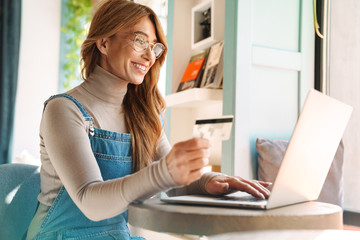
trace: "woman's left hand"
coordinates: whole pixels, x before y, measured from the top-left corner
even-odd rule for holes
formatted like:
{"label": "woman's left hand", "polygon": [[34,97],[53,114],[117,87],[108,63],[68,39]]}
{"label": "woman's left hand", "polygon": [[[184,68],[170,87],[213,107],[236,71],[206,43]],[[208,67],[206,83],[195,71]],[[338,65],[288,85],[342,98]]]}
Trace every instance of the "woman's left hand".
{"label": "woman's left hand", "polygon": [[272,183],[253,180],[246,180],[240,177],[234,177],[223,175],[218,175],[209,180],[205,188],[208,193],[212,195],[219,195],[226,194],[238,191],[246,192],[258,198],[262,199],[266,199],[270,196],[270,191],[266,187],[270,186]]}

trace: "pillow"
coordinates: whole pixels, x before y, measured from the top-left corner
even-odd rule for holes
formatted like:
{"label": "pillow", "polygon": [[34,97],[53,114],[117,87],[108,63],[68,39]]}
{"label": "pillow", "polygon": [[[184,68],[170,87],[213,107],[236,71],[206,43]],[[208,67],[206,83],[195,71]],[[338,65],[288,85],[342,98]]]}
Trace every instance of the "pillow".
{"label": "pillow", "polygon": [[[288,143],[288,141],[284,140],[271,140],[264,138],[258,138],[256,142],[256,147],[258,154],[258,180],[265,181],[274,182],[278,172],[280,165],[285,153]],[[343,142],[341,141],[338,148],[333,161],[321,192],[317,201],[329,203],[334,204],[343,207],[343,167],[344,149]]]}

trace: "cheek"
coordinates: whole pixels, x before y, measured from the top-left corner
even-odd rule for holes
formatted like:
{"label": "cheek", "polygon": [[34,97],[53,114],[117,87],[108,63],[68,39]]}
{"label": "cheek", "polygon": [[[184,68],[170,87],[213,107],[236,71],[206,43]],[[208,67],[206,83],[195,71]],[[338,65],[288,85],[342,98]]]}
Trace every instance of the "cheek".
{"label": "cheek", "polygon": [[113,56],[112,57],[112,58],[117,60],[118,61],[125,61],[134,56],[134,50],[129,46],[123,45],[119,45],[117,46],[108,53]]}

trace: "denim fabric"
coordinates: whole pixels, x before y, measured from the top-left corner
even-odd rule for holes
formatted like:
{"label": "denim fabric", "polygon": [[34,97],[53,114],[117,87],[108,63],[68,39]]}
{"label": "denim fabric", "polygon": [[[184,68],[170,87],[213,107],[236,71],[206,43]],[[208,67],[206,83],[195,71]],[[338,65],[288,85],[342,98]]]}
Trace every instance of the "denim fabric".
{"label": "denim fabric", "polygon": [[[63,239],[85,239],[102,240],[113,239],[126,240],[145,239],[143,238],[130,236],[129,230],[127,224],[128,215],[127,211],[115,217],[96,222],[88,219],[78,208],[72,200],[63,186],[49,210],[42,224],[38,233],[34,239],[38,240]],[[73,101],[81,111],[86,121],[90,121],[90,128],[89,135],[90,143],[104,180],[119,178],[128,175],[132,173],[132,161],[131,138],[131,134],[118,133],[92,127],[93,119],[75,98],[66,94],[60,94],[51,97],[45,104],[45,109],[47,102],[56,97],[65,97]]]}

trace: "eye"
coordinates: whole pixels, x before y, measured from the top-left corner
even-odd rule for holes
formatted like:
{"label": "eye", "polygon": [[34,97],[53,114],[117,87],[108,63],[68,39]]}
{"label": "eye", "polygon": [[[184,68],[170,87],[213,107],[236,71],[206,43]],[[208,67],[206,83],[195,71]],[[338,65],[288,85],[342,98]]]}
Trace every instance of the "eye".
{"label": "eye", "polygon": [[146,50],[148,46],[148,44],[147,40],[142,37],[138,35],[136,35],[133,41],[134,42],[134,46],[135,50],[139,52],[142,51]]}
{"label": "eye", "polygon": [[146,44],[146,40],[141,38],[142,37],[136,37],[134,41],[138,44],[142,45]]}

